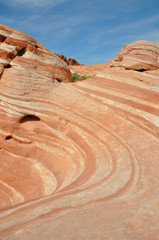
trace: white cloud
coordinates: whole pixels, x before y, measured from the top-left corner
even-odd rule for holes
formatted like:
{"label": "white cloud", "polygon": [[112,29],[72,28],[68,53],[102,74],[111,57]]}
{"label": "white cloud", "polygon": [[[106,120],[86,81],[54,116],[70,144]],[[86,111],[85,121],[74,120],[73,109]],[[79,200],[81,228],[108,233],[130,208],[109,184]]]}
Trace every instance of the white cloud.
{"label": "white cloud", "polygon": [[[157,43],[157,39],[159,39],[158,35],[158,31],[153,31],[149,32],[152,34],[149,34],[148,30],[154,28],[153,25],[157,24],[159,21],[159,16],[157,13],[157,15],[149,17],[150,18],[141,19],[137,21],[132,21],[128,23],[120,24],[120,23],[116,26],[111,26],[107,28],[104,30],[100,28],[98,29],[95,36],[90,37],[90,43],[93,49],[101,48],[101,46],[105,46],[105,45],[121,41],[121,40],[129,38],[130,39],[138,39],[136,40],[145,39],[151,41],[156,41]],[[115,36],[116,35],[119,37],[115,38]],[[133,37],[133,35],[134,31],[135,33]]]}
{"label": "white cloud", "polygon": [[39,7],[37,8],[41,7],[54,6],[64,2],[68,0],[5,0],[5,3],[4,4],[17,6],[22,7],[20,6],[25,6],[30,8],[35,7]]}
{"label": "white cloud", "polygon": [[139,27],[141,31],[142,29],[140,28],[154,24],[159,22],[159,16],[157,13],[157,15],[147,18],[136,21],[133,21],[129,23],[125,23],[118,26],[117,27],[110,30],[109,29],[109,33],[118,32],[120,32],[124,30],[124,31],[130,29],[139,29]]}

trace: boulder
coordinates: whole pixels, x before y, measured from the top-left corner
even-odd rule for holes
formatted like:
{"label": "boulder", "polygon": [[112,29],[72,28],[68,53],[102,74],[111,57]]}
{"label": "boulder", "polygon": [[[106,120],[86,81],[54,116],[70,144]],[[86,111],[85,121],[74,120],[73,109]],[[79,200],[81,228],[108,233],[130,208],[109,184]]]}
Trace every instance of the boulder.
{"label": "boulder", "polygon": [[131,44],[126,44],[122,49],[114,60],[113,65],[112,63],[111,67],[120,67],[129,70],[146,71],[152,70],[159,69],[159,44],[146,41],[137,41]]}

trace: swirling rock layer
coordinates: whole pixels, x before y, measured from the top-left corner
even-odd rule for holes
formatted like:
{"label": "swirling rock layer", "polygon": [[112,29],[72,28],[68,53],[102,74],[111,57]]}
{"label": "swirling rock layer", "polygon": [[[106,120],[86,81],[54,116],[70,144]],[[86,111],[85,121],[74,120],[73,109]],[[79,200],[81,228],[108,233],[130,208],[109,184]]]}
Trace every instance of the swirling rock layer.
{"label": "swirling rock layer", "polygon": [[111,65],[112,67],[117,66],[127,69],[137,70],[142,72],[148,70],[154,70],[159,68],[159,44],[153,43],[146,41],[137,41],[137,42],[130,44],[126,44],[122,49],[114,60],[114,64]]}
{"label": "swirling rock layer", "polygon": [[[95,240],[142,239],[159,239],[159,187],[159,80],[159,70],[139,72],[117,67],[108,67],[113,63],[95,66],[76,66],[71,70],[85,74],[86,72],[96,76],[81,82],[69,83],[54,81],[54,70],[56,74],[56,79],[63,79],[70,82],[70,73],[66,66],[61,66],[54,64],[56,70],[36,63],[37,68],[32,68],[34,61],[30,59],[28,63],[26,53],[22,56],[16,56],[13,60],[7,59],[12,67],[6,68],[2,59],[4,71],[0,81],[0,157],[0,203],[1,207],[0,218],[0,239],[7,240],[15,239],[22,240],[40,240],[91,239]],[[3,32],[1,48],[6,40]],[[10,31],[5,27],[5,32]]]}

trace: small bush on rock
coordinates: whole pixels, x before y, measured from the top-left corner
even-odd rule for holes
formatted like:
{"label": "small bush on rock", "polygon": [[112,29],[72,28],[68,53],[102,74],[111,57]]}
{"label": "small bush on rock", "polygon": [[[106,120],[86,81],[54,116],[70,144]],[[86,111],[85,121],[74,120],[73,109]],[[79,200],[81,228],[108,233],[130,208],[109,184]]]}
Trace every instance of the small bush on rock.
{"label": "small bush on rock", "polygon": [[81,76],[76,72],[74,73],[72,73],[72,77],[73,81],[72,79],[73,82],[80,81],[87,79],[93,76],[87,76],[83,75]]}

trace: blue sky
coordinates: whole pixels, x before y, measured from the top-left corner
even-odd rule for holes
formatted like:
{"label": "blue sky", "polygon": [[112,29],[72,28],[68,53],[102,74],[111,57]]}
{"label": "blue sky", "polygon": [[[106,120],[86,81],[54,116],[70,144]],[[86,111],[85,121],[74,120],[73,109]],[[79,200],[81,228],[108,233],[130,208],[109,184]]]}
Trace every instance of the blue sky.
{"label": "blue sky", "polygon": [[102,64],[114,58],[120,50],[123,45],[139,40],[146,40],[159,43],[159,0],[0,0],[0,23],[17,29],[31,36],[50,50],[55,53],[63,54],[68,58],[70,57],[75,59],[84,64]]}

